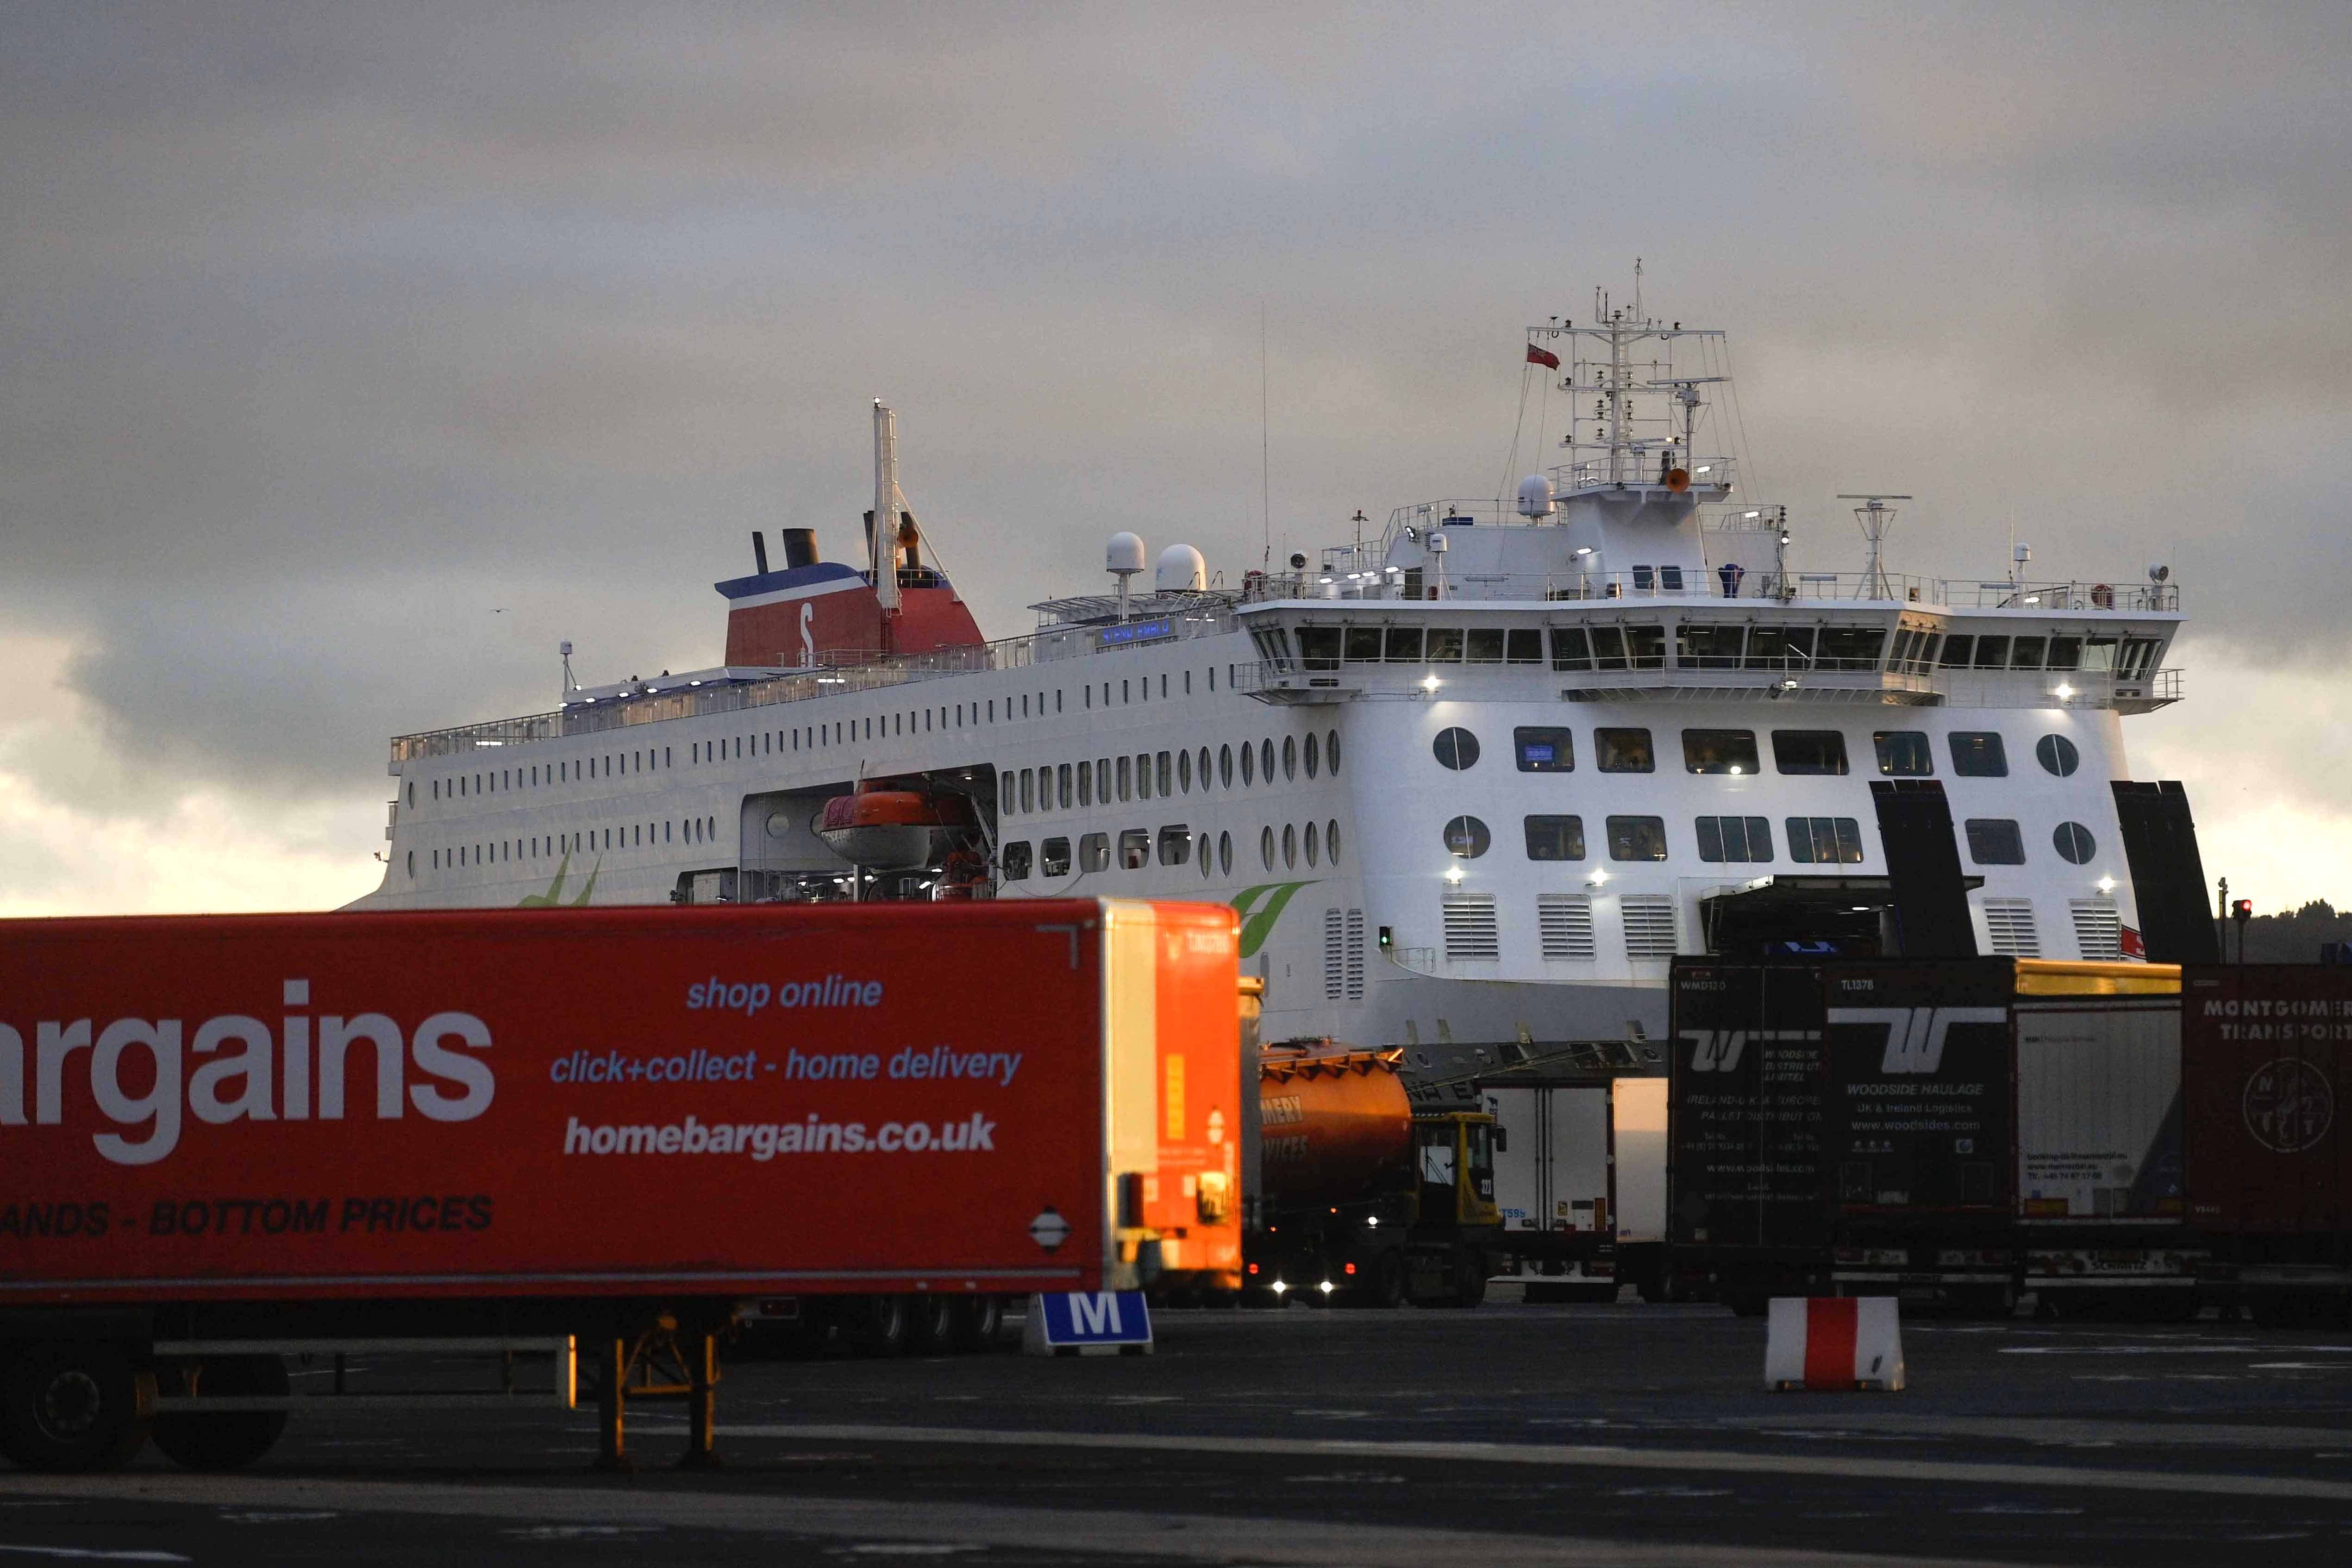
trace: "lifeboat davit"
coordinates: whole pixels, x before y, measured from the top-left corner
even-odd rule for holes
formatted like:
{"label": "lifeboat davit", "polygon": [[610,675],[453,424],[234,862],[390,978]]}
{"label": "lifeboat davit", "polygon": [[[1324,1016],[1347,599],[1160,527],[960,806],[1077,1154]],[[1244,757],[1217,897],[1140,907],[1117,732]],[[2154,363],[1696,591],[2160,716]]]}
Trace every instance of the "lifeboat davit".
{"label": "lifeboat davit", "polygon": [[869,783],[848,794],[826,800],[816,825],[818,835],[837,854],[851,864],[882,870],[913,870],[934,864],[947,840],[960,835],[972,825],[969,806],[961,797],[936,795],[923,789]]}

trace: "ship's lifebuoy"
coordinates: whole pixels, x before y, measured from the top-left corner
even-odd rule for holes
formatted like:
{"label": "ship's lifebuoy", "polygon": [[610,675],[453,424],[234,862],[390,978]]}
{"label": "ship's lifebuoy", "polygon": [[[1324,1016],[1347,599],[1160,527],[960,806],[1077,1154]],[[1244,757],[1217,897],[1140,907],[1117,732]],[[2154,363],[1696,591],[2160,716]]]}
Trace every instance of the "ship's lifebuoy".
{"label": "ship's lifebuoy", "polygon": [[2101,609],[2113,609],[2115,602],[2115,591],[2111,585],[2104,583],[2094,584],[2090,591],[2090,598],[2095,607]]}

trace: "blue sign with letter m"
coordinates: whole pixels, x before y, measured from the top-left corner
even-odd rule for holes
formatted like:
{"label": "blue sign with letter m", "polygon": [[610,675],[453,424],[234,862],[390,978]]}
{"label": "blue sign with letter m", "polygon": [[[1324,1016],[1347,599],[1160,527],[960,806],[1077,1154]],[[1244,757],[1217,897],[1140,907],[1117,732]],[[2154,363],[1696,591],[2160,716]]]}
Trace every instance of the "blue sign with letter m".
{"label": "blue sign with letter m", "polygon": [[1147,1300],[1140,1291],[1105,1291],[1097,1292],[1055,1292],[1031,1298],[1024,1347],[1034,1354],[1111,1353],[1150,1354],[1152,1339]]}

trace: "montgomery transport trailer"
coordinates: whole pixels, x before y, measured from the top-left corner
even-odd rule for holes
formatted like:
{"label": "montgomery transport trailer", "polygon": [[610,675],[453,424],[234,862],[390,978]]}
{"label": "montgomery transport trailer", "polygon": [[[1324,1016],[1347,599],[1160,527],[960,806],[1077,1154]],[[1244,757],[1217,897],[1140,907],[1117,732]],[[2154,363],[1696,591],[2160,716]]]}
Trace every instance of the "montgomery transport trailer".
{"label": "montgomery transport trailer", "polygon": [[509,1370],[486,1400],[513,1404],[516,1377],[568,1404],[583,1346],[598,1398],[604,1463],[623,1465],[623,1406],[632,1396],[686,1399],[691,1458],[709,1458],[719,1340],[761,1303],[899,1300],[943,1334],[1024,1293],[1133,1289],[1158,1279],[1239,1288],[1236,917],[1223,906],[1091,901],[37,920],[0,923],[0,1448],[33,1469],[89,1469],[124,1462],[149,1438],[181,1463],[218,1468],[257,1458],[298,1405],[359,1391],[367,1357],[405,1350],[484,1353]]}
{"label": "montgomery transport trailer", "polygon": [[1738,963],[1677,958],[1672,976],[1674,1051],[1669,1075],[1667,1294],[1710,1295],[1753,1312],[1773,1293],[1895,1294],[2004,1315],[2029,1289],[2052,1311],[2174,1317],[2196,1309],[2200,1249],[2186,1207],[2179,968],[2170,965],[1985,959]]}
{"label": "montgomery transport trailer", "polygon": [[2189,1221],[2200,1242],[2201,1289],[2244,1303],[2259,1323],[2294,1328],[2352,1322],[2352,1151],[2342,1120],[2352,1105],[2352,969],[2340,965],[2198,966],[2184,970],[2181,1001],[2185,1064]]}

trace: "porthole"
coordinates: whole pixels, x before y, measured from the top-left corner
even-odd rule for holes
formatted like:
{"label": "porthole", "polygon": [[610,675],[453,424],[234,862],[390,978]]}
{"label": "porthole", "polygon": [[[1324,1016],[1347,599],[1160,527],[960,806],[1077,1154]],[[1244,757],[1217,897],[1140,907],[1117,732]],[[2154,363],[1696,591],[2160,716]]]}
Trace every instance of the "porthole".
{"label": "porthole", "polygon": [[1475,736],[1465,728],[1451,727],[1438,733],[1433,743],[1433,753],[1442,766],[1453,770],[1464,770],[1475,766],[1479,758],[1480,747]]}
{"label": "porthole", "polygon": [[1232,789],[1234,778],[1234,753],[1230,744],[1221,746],[1219,755],[1219,775],[1222,788]]}
{"label": "porthole", "polygon": [[1210,789],[1212,777],[1212,758],[1209,748],[1203,745],[1198,751],[1197,772],[1201,788],[1204,793]]}
{"label": "porthole", "polygon": [[1326,843],[1329,863],[1335,868],[1339,865],[1341,855],[1341,841],[1339,826],[1335,819],[1328,821],[1326,828]]}
{"label": "porthole", "polygon": [[1486,852],[1492,841],[1488,827],[1475,816],[1463,815],[1450,820],[1444,830],[1444,840],[1449,852],[1459,858],[1475,860]]}
{"label": "porthole", "polygon": [[1306,738],[1304,752],[1305,769],[1308,779],[1317,778],[1319,768],[1319,738],[1310,731]]}
{"label": "porthole", "polygon": [[1192,754],[1188,749],[1176,753],[1177,779],[1180,793],[1189,794],[1192,789]]}
{"label": "porthole", "polygon": [[1295,737],[1286,736],[1282,742],[1282,761],[1283,772],[1286,781],[1296,780],[1298,759],[1297,740]]}
{"label": "porthole", "polygon": [[1218,862],[1221,874],[1231,875],[1233,864],[1233,845],[1230,831],[1219,833],[1218,845]]}
{"label": "porthole", "polygon": [[1298,846],[1297,831],[1294,824],[1285,824],[1282,833],[1282,856],[1286,869],[1295,869],[1297,860]]}
{"label": "porthole", "polygon": [[1199,838],[1196,849],[1202,874],[1205,880],[1214,873],[1214,865],[1212,855],[1213,841],[1209,834],[1203,831]]}
{"label": "porthole", "polygon": [[1255,778],[1255,748],[1245,742],[1241,748],[1241,779],[1244,789],[1252,784]]}
{"label": "porthole", "polygon": [[1306,825],[1304,835],[1304,852],[1308,867],[1315,867],[1318,862],[1318,826],[1311,821]]}
{"label": "porthole", "polygon": [[1261,859],[1263,866],[1269,871],[1273,868],[1275,850],[1275,837],[1273,829],[1270,825],[1262,829],[1261,839]]}
{"label": "porthole", "polygon": [[2041,738],[2034,748],[2037,758],[2045,770],[2058,777],[2071,776],[2080,766],[2079,749],[2071,739],[2062,735],[2051,734]]}
{"label": "porthole", "polygon": [[1335,776],[1339,772],[1341,753],[1339,735],[1334,728],[1327,734],[1326,748],[1328,768],[1331,774]]}
{"label": "porthole", "polygon": [[1270,786],[1274,779],[1276,764],[1273,740],[1269,737],[1262,741],[1260,748],[1260,772]]}
{"label": "porthole", "polygon": [[790,836],[793,825],[790,817],[785,812],[774,812],[766,818],[765,830],[769,836],[778,839],[784,839]]}
{"label": "porthole", "polygon": [[2061,823],[2053,832],[2053,844],[2061,857],[2077,865],[2087,863],[2096,852],[2095,840],[2088,829],[2081,823],[2070,821]]}

